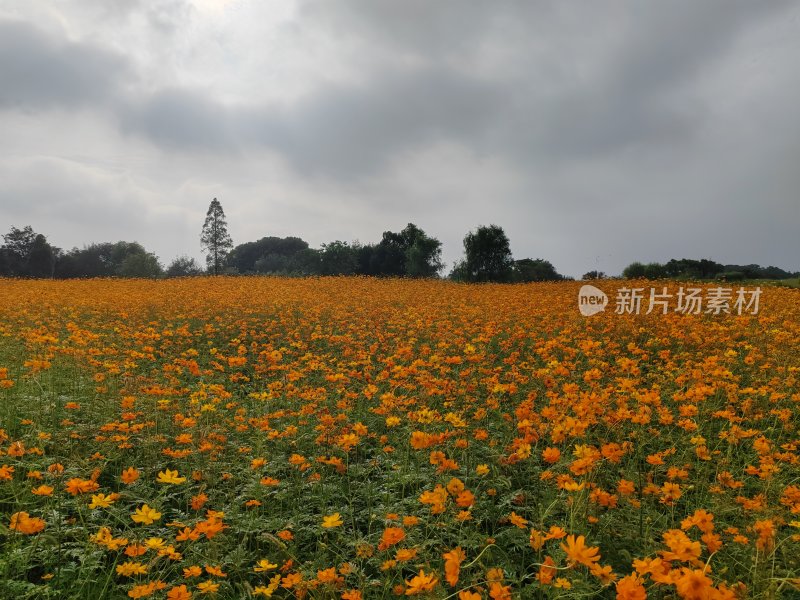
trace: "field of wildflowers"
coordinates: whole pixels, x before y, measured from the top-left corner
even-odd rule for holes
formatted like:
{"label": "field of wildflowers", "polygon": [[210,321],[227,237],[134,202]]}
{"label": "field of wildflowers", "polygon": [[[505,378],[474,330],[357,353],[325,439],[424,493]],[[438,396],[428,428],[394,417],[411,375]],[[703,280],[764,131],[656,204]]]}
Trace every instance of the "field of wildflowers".
{"label": "field of wildflowers", "polygon": [[[467,286],[447,282],[358,279],[206,278],[163,281],[0,281],[0,598],[325,598],[349,600],[411,596],[465,600],[523,598],[715,599],[800,597],[800,292],[791,289],[765,288],[759,315],[600,314],[587,318],[577,312],[578,283]],[[610,297],[621,282],[604,282]]]}

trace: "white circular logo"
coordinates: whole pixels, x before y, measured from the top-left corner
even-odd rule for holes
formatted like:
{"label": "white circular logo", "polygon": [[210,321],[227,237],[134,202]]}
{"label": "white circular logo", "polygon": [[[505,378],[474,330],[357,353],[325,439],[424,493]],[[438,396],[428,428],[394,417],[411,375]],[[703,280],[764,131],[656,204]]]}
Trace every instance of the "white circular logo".
{"label": "white circular logo", "polygon": [[579,289],[578,300],[578,304],[581,314],[585,316],[590,316],[604,311],[608,303],[608,297],[603,291],[591,285],[584,285]]}

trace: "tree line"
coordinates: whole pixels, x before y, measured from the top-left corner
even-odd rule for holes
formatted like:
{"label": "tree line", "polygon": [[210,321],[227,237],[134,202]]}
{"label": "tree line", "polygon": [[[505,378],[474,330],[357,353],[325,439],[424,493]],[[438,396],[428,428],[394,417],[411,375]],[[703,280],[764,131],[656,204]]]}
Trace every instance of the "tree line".
{"label": "tree line", "polygon": [[672,259],[665,263],[652,262],[648,263],[634,262],[627,266],[623,271],[622,276],[629,279],[643,278],[650,279],[661,279],[665,278],[680,279],[693,279],[697,280],[712,279],[730,281],[736,281],[750,279],[767,279],[782,280],[800,277],[800,271],[792,272],[773,266],[763,267],[756,264],[741,265],[731,264],[723,264],[707,259],[698,260],[682,258],[683,259]]}
{"label": "tree line", "polygon": [[[0,248],[0,277],[49,278],[137,277],[142,278],[183,277],[204,274],[306,276],[358,275],[364,276],[430,278],[441,277],[445,268],[441,256],[442,243],[411,222],[399,232],[385,231],[379,241],[372,243],[348,242],[336,240],[312,249],[302,238],[266,236],[257,240],[234,245],[227,229],[227,221],[220,202],[215,197],[209,206],[200,234],[201,247],[206,257],[205,269],[190,256],[178,256],[165,268],[154,253],[148,251],[139,243],[126,241],[95,243],[66,251],[51,245],[44,235],[27,226],[21,229],[12,226]],[[453,280],[467,282],[514,282],[555,281],[569,278],[562,276],[549,261],[538,258],[514,259],[510,249],[510,241],[503,229],[495,224],[469,231],[463,239],[464,255],[446,276]],[[625,278],[743,279],[800,277],[800,272],[791,273],[775,267],[761,267],[757,265],[723,265],[709,260],[673,259],[665,263],[631,263],[622,273]],[[607,277],[603,272],[589,271],[582,279],[601,279]]]}
{"label": "tree line", "polygon": [[[0,248],[0,276],[34,278],[136,277],[149,278],[194,276],[204,274],[265,274],[287,276],[363,275],[367,276],[428,278],[441,277],[444,266],[441,256],[442,243],[411,222],[401,231],[384,231],[380,240],[374,243],[347,242],[336,240],[312,249],[302,238],[269,236],[234,246],[227,228],[227,221],[220,202],[215,198],[209,206],[200,236],[201,247],[206,257],[206,265],[203,269],[193,257],[179,256],[164,268],[154,253],[148,251],[139,243],[126,241],[95,243],[66,251],[49,244],[46,237],[27,226],[21,229],[13,227],[3,237],[4,243]],[[460,281],[487,282],[535,281],[563,279],[550,262],[540,259],[513,260],[508,239],[501,227],[490,225],[468,233],[464,240],[465,254],[463,260],[456,264],[449,277]]]}

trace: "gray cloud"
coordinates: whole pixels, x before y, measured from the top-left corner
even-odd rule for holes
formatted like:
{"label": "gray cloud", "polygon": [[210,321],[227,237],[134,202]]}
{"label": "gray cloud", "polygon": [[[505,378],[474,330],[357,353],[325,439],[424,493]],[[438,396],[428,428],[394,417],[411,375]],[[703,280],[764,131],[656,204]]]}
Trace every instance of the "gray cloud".
{"label": "gray cloud", "polygon": [[[129,222],[159,230],[156,217],[194,219],[206,206],[193,206],[188,193],[232,198],[225,208],[243,239],[277,232],[304,235],[314,244],[333,238],[371,240],[412,220],[444,241],[447,261],[459,256],[464,232],[482,223],[497,222],[508,229],[516,256],[542,256],[574,276],[597,266],[615,273],[633,259],[663,260],[680,255],[778,263],[792,269],[800,250],[786,224],[798,218],[796,160],[800,130],[793,108],[800,100],[800,76],[793,64],[800,47],[800,8],[790,0],[645,3],[621,0],[598,5],[579,3],[356,0],[345,3],[303,0],[277,21],[272,7],[262,3],[167,0],[156,3],[82,3],[80,9],[31,1],[30,13],[16,7],[11,19],[0,16],[0,124],[15,125],[0,161],[41,156],[86,158],[80,169],[59,167],[61,181],[87,179],[82,198],[101,193],[101,182],[120,184],[105,165],[109,152],[138,183],[125,188],[149,220]],[[56,184],[20,185],[31,169],[5,169],[3,220],[42,215],[16,201],[49,207]],[[64,27],[34,25],[44,11],[57,11]],[[290,81],[293,94],[279,94],[278,81]],[[90,28],[88,14],[103,20],[104,28]],[[59,131],[52,131],[54,113],[64,114]],[[193,226],[186,222],[182,239],[193,241]],[[72,121],[79,111],[91,118]]]}
{"label": "gray cloud", "polygon": [[[117,114],[123,132],[143,136],[168,150],[208,150],[213,152],[230,151],[241,141],[236,139],[237,131],[233,124],[234,120],[227,109],[219,103],[197,92],[179,89],[166,89],[138,101],[129,101],[120,106]],[[247,111],[239,112],[239,119]]]}
{"label": "gray cloud", "polygon": [[125,77],[130,75],[127,60],[116,53],[87,44],[70,42],[64,39],[55,39],[28,23],[0,19],[0,106],[27,110],[97,106],[116,94]]}
{"label": "gray cloud", "polygon": [[[607,24],[618,30],[622,41],[607,51],[589,74],[552,74],[547,65],[534,64],[528,73],[524,67],[532,51],[526,46],[525,25],[534,26],[544,9],[539,5],[517,5],[517,19],[510,33],[520,50],[516,75],[499,79],[491,73],[473,72],[448,65],[453,55],[469,52],[465,42],[480,47],[493,41],[501,43],[504,29],[498,25],[511,17],[507,6],[492,9],[486,4],[455,7],[445,1],[426,13],[427,3],[362,2],[343,5],[307,3],[302,14],[340,33],[360,33],[364,46],[386,39],[393,52],[410,52],[422,58],[418,63],[365,68],[360,82],[321,85],[291,107],[222,106],[202,91],[176,90],[159,93],[124,115],[124,128],[171,147],[232,149],[237,144],[267,145],[303,172],[346,177],[372,172],[397,155],[443,139],[467,145],[479,152],[503,153],[511,160],[577,160],[633,147],[671,145],[689,141],[713,110],[712,100],[697,97],[690,86],[753,23],[770,16],[787,3],[752,4],[744,1],[732,9],[727,3],[656,5],[640,10],[635,3],[624,25]],[[576,37],[564,51],[568,60],[579,62],[593,48]],[[570,33],[586,8],[559,17],[563,28]]]}

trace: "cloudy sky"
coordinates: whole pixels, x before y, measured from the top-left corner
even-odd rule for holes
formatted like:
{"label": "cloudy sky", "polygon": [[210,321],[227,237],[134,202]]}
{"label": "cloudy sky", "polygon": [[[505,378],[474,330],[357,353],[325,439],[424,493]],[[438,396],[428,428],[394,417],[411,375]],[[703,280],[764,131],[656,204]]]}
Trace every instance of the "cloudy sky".
{"label": "cloudy sky", "polygon": [[371,242],[412,222],[442,241],[448,268],[462,254],[464,233],[482,224],[498,224],[508,233],[515,258],[545,258],[572,277],[596,268],[616,275],[628,262],[706,257],[725,263],[753,262],[800,270],[800,1],[705,0],[569,2],[449,0],[72,0],[0,0],[0,229],[29,224],[63,249],[98,241],[137,240],[168,262],[181,253],[200,258],[199,233],[210,199],[220,198],[235,244],[270,235],[303,237],[313,246],[333,240]]}

